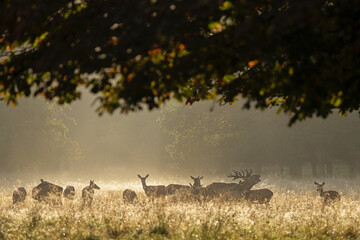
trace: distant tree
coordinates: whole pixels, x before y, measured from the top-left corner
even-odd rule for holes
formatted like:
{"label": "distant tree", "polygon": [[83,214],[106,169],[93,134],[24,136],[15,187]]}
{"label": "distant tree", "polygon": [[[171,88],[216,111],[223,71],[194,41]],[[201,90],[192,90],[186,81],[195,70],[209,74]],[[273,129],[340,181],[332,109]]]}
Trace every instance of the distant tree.
{"label": "distant tree", "polygon": [[157,122],[164,133],[173,137],[165,147],[170,157],[168,163],[169,167],[177,170],[181,170],[203,172],[217,173],[227,171],[231,166],[232,159],[228,159],[229,155],[229,149],[239,142],[233,142],[229,144],[235,137],[238,133],[234,131],[235,127],[234,124],[229,122],[229,110],[223,109],[215,114],[205,110],[208,105],[202,104],[193,107],[185,108],[178,104],[174,103],[169,103],[162,110],[158,117]]}
{"label": "distant tree", "polygon": [[0,130],[1,134],[0,141],[0,149],[1,155],[0,162],[2,174],[13,173],[22,174],[26,175],[28,171],[43,174],[58,172],[70,169],[73,164],[80,161],[84,158],[83,154],[78,142],[71,138],[68,126],[75,121],[69,117],[66,105],[60,106],[38,100],[30,103],[24,100],[21,107],[14,109],[9,109],[2,105],[0,107],[0,112],[2,117],[0,120]]}
{"label": "distant tree", "polygon": [[79,0],[35,1],[5,0],[0,3],[0,93],[5,102],[16,104],[18,97],[34,95],[56,100],[60,105],[80,98],[82,86],[97,95],[99,113],[112,112],[119,108],[121,112],[138,110],[147,105],[152,110],[171,98],[183,100],[190,104],[201,99],[218,99],[220,104],[235,102],[239,95],[247,99],[245,106],[249,107],[253,101],[256,107],[265,108],[271,105],[279,105],[281,111],[293,113],[290,123],[314,116],[326,117],[336,108],[343,114],[359,109],[360,97],[360,57],[359,22],[360,0],[287,0],[273,1],[263,0],[241,1],[208,0],[198,1],[170,1],[142,0],[136,1],[116,0]]}

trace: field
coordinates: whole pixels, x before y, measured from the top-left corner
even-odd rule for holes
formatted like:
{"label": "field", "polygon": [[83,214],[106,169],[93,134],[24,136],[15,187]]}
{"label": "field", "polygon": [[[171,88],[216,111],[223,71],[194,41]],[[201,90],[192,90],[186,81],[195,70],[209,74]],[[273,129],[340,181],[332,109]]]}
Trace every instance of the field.
{"label": "field", "polygon": [[[343,196],[340,203],[324,207],[312,181],[303,181],[279,180],[258,184],[255,188],[268,187],[275,193],[269,205],[252,204],[237,201],[227,202],[216,200],[201,203],[195,202],[173,202],[168,199],[151,201],[144,195],[139,182],[125,184],[97,182],[101,189],[95,193],[94,201],[92,207],[81,210],[80,191],[86,184],[72,183],[77,189],[76,199],[72,202],[65,202],[59,207],[37,203],[28,195],[25,202],[14,207],[11,199],[13,188],[9,186],[0,188],[1,195],[0,212],[0,239],[171,239],[360,239],[360,199],[355,187],[359,185],[359,181],[352,182],[339,179],[329,179],[325,186],[325,190],[330,189],[339,190]],[[135,189],[139,197],[139,202],[135,204],[125,204],[122,199],[122,191],[128,187]],[[25,186],[29,193],[36,183]]]}

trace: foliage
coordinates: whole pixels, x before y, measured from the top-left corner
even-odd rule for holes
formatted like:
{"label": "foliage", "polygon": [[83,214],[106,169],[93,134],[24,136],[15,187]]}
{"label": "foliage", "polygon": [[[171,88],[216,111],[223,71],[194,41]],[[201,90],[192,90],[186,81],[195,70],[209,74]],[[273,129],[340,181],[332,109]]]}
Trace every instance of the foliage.
{"label": "foliage", "polygon": [[111,112],[117,109],[124,112],[140,109],[147,105],[151,110],[171,98],[183,100],[190,104],[201,99],[217,99],[220,104],[235,102],[239,95],[247,99],[246,108],[254,101],[256,107],[265,108],[270,105],[278,105],[282,111],[293,113],[290,123],[315,115],[325,117],[336,108],[341,114],[358,109],[360,100],[359,60],[360,2],[347,0],[306,0],[302,1],[288,0],[277,1],[259,0],[226,1],[222,0],[184,1],[172,1],[140,0],[135,5],[132,1],[106,0],[83,0],[35,1],[5,0],[0,3],[0,93],[6,102],[15,104],[20,96],[40,95],[48,99],[55,99],[59,103],[67,103],[79,98],[83,86],[97,95],[98,113]]}
{"label": "foliage", "polygon": [[225,108],[219,109],[220,113],[216,114],[202,109],[206,104],[201,104],[186,108],[174,102],[170,102],[161,111],[158,117],[157,122],[164,133],[172,137],[169,144],[164,147],[172,159],[170,166],[179,170],[194,169],[198,170],[213,168],[220,172],[223,168],[228,169],[226,166],[228,162],[220,161],[218,159],[224,159],[228,149],[227,144],[239,134],[235,130],[234,123],[228,122],[230,111]]}

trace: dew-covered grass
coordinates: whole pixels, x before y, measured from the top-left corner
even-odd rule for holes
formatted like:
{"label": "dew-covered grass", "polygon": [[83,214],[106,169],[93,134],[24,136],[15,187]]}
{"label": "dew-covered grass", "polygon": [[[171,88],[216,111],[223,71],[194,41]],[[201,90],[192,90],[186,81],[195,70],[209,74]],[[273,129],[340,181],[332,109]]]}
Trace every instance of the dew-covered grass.
{"label": "dew-covered grass", "polygon": [[[12,187],[0,187],[1,198],[0,207],[0,239],[360,239],[360,206],[359,197],[356,186],[350,181],[334,179],[325,185],[325,190],[329,189],[338,190],[342,195],[341,201],[330,206],[324,206],[311,181],[296,181],[284,180],[261,183],[258,187],[269,187],[275,193],[269,205],[252,204],[242,201],[224,201],[217,199],[200,203],[195,201],[185,202],[174,202],[168,199],[160,199],[152,201],[145,196],[138,182],[126,185],[122,184],[99,182],[100,190],[95,192],[93,205],[89,208],[81,209],[81,190],[85,184],[73,183],[77,191],[75,201],[63,201],[62,206],[52,206],[37,202],[31,198],[31,186],[26,186],[28,195],[24,203],[12,206]],[[125,187],[134,189],[137,193],[139,201],[133,204],[125,204],[122,199],[122,193]]]}

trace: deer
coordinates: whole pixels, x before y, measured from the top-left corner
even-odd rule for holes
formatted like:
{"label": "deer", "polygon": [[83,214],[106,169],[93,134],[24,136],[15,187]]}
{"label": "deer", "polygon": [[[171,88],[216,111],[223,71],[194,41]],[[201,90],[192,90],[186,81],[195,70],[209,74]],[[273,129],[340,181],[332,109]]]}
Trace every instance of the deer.
{"label": "deer", "polygon": [[133,190],[127,189],[125,191],[124,189],[123,195],[123,199],[125,203],[130,203],[134,202],[137,198],[137,197],[136,193]]}
{"label": "deer", "polygon": [[91,206],[92,202],[93,202],[94,190],[94,189],[99,190],[100,190],[100,187],[95,184],[94,181],[95,180],[90,180],[90,182],[89,186],[87,186],[82,190],[82,194],[83,206]]}
{"label": "deer", "polygon": [[72,186],[67,186],[64,191],[63,195],[65,199],[72,200],[74,200],[75,196],[75,188]]}
{"label": "deer", "polygon": [[32,189],[32,198],[40,202],[44,202],[57,204],[61,204],[62,202],[61,197],[63,192],[63,188],[60,186],[48,182],[41,179],[41,183]]}
{"label": "deer", "polygon": [[216,182],[212,183],[207,186],[206,187],[208,191],[208,195],[211,197],[222,196],[231,197],[235,197],[236,195],[241,196],[243,196],[245,192],[249,191],[253,186],[261,181],[260,179],[260,175],[252,175],[253,170],[249,169],[251,170],[245,170],[245,172],[241,170],[240,171],[234,170],[233,169],[234,174],[228,174],[227,177],[232,178],[235,180],[240,179],[239,183],[230,183]]}
{"label": "deer", "polygon": [[250,190],[245,193],[245,200],[247,200],[251,202],[255,202],[263,204],[263,203],[268,204],[271,199],[273,195],[273,192],[270,190],[266,188],[264,189]]}
{"label": "deer", "polygon": [[199,176],[196,178],[192,176],[190,176],[194,182],[193,184],[189,183],[189,184],[191,187],[191,193],[201,198],[200,200],[205,200],[207,198],[208,194],[208,189],[201,184],[201,179],[203,179],[203,176]]}
{"label": "deer", "polygon": [[189,191],[190,189],[190,187],[186,185],[174,184],[170,184],[166,186],[166,194],[168,195],[172,195],[176,194],[185,193]]}
{"label": "deer", "polygon": [[142,184],[145,194],[149,197],[157,197],[155,198],[161,197],[165,197],[166,195],[166,187],[163,185],[150,186],[146,185],[146,180],[149,176],[149,174],[148,174],[144,177],[140,177],[142,176],[138,174],[138,176],[141,180]]}
{"label": "deer", "polygon": [[341,199],[341,198],[340,194],[336,191],[331,190],[327,191],[323,191],[323,187],[325,184],[325,182],[324,182],[321,184],[314,182],[314,183],[317,187],[317,191],[320,192],[320,196],[323,200],[323,203],[326,204],[330,204],[332,202],[336,201],[340,201]]}
{"label": "deer", "polygon": [[19,203],[25,201],[25,200],[27,193],[25,189],[26,188],[21,187],[18,187],[18,188],[14,190],[13,195],[13,204]]}

